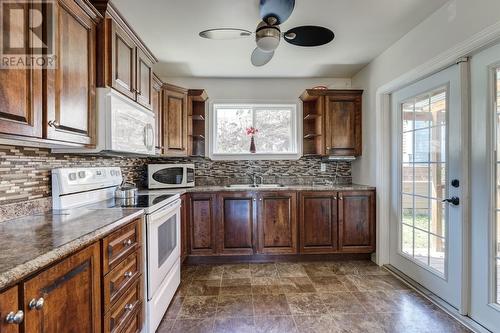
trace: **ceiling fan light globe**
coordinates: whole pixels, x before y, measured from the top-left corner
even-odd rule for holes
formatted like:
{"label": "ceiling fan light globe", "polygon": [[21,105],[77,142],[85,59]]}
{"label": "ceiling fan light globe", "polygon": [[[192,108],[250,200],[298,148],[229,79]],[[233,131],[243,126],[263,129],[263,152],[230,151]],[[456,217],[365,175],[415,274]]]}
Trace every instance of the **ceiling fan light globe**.
{"label": "ceiling fan light globe", "polygon": [[257,40],[257,45],[262,51],[269,52],[275,51],[279,44],[279,38],[273,37],[263,37]]}

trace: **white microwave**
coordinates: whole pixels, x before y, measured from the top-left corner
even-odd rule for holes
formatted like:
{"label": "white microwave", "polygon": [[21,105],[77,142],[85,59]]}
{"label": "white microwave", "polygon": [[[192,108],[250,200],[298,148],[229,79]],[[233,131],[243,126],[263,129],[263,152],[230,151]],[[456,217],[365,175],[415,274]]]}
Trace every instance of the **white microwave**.
{"label": "white microwave", "polygon": [[194,164],[148,164],[148,188],[151,189],[179,188],[186,187],[195,187],[195,171]]}

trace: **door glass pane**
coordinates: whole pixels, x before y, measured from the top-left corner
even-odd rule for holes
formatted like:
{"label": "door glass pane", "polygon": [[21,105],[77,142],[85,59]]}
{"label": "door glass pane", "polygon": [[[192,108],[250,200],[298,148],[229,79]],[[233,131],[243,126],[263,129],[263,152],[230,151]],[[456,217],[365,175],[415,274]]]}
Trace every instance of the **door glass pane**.
{"label": "door glass pane", "polygon": [[421,265],[427,266],[436,274],[441,276],[445,275],[446,261],[446,226],[447,222],[446,213],[446,206],[441,203],[442,199],[446,197],[446,155],[447,125],[446,120],[448,88],[440,88],[402,102],[401,107],[402,118],[401,149],[402,156],[401,199],[402,214],[401,219],[401,240],[400,249],[402,253]]}
{"label": "door glass pane", "polygon": [[498,141],[500,136],[499,128],[500,108],[500,67],[496,72],[496,85],[496,95],[495,93],[496,98],[495,102],[496,108],[496,131],[497,131],[496,135],[497,139],[496,146],[497,155],[496,168],[496,185],[495,187],[496,191],[495,195],[497,199],[496,202],[496,211],[497,209],[495,228],[496,228],[494,245],[495,245],[496,254],[495,267],[494,267],[496,274],[496,302],[500,304],[500,199],[500,174],[499,170],[500,164],[500,158],[499,154],[500,146]]}

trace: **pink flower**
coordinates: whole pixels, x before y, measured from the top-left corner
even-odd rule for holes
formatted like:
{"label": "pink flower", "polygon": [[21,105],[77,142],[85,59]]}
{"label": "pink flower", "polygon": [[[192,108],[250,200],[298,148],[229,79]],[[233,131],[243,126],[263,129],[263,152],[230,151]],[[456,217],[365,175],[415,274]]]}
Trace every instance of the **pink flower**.
{"label": "pink flower", "polygon": [[246,128],[246,131],[247,135],[255,135],[258,131],[258,129],[253,127],[248,127],[250,128]]}

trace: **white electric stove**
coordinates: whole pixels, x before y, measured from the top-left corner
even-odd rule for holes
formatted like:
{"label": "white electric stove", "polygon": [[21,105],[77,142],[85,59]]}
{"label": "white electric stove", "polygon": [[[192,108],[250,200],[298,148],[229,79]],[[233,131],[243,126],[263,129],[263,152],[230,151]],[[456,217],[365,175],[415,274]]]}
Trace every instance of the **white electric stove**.
{"label": "white electric stove", "polygon": [[146,236],[144,240],[143,249],[145,261],[144,277],[146,313],[146,321],[143,332],[154,333],[168,307],[180,282],[180,214],[181,202],[179,193],[164,191],[155,192],[149,191],[140,192],[133,200],[126,200],[114,198],[115,188],[123,182],[122,174],[119,167],[103,167],[101,168],[64,168],[52,170],[52,192],[54,209],[65,209],[83,207],[90,210],[139,208],[145,211],[145,221],[144,228]]}

